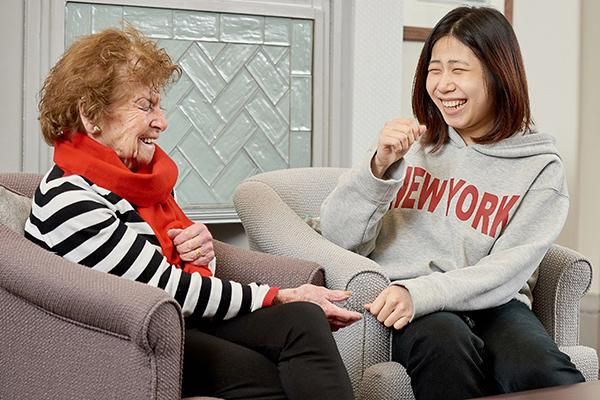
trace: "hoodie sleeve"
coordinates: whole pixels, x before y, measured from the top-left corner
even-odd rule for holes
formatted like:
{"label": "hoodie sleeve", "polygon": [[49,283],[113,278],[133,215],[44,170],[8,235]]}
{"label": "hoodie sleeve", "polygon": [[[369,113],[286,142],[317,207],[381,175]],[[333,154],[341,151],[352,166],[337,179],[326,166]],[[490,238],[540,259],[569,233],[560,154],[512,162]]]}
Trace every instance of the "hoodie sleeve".
{"label": "hoodie sleeve", "polygon": [[454,311],[464,311],[489,308],[503,304],[514,298],[539,265],[546,252],[558,236],[566,220],[569,204],[562,164],[558,160],[545,167],[524,197],[519,207],[494,245],[489,255],[480,260],[477,264],[443,273],[437,272],[411,279],[392,282],[407,288],[411,294],[414,307],[414,317],[419,317],[433,312],[445,310]]}
{"label": "hoodie sleeve", "polygon": [[322,204],[320,214],[322,235],[337,245],[365,256],[371,253],[375,247],[375,242],[381,226],[383,216],[388,210],[391,202],[402,185],[406,168],[403,159],[391,166],[386,173],[385,179],[378,179],[371,172],[370,163],[374,153],[371,153],[367,160],[348,171],[341,176],[337,186]]}

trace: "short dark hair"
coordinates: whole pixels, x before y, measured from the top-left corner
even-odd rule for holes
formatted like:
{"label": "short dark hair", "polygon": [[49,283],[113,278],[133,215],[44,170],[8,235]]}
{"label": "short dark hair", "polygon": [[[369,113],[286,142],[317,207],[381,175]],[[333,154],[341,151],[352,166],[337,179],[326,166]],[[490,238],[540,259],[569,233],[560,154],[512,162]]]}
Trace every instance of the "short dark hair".
{"label": "short dark hair", "polygon": [[412,102],[413,111],[417,119],[428,128],[423,140],[427,145],[433,145],[432,151],[438,151],[449,139],[447,126],[442,115],[427,92],[426,85],[429,64],[435,43],[440,39],[447,36],[455,38],[472,50],[483,66],[486,87],[496,113],[494,124],[490,132],[481,137],[472,139],[477,143],[494,143],[520,132],[531,132],[533,124],[531,116],[526,76],[519,45],[515,34],[508,20],[497,10],[484,7],[460,7],[450,11],[438,22],[426,40],[418,61],[414,80]]}

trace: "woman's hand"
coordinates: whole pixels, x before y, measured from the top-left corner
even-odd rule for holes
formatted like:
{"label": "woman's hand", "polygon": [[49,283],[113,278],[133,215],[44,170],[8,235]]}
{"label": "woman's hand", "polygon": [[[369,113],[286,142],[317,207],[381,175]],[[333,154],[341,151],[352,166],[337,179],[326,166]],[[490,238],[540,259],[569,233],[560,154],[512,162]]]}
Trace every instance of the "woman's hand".
{"label": "woman's hand", "polygon": [[409,322],[412,317],[414,309],[411,296],[409,292],[404,286],[392,285],[383,290],[371,304],[366,304],[365,308],[387,327],[393,327],[398,330],[404,328]]}
{"label": "woman's hand", "polygon": [[329,322],[331,329],[335,331],[341,328],[348,326],[361,319],[361,314],[338,306],[332,303],[346,300],[351,296],[351,291],[331,290],[324,287],[309,284],[305,284],[296,288],[280,290],[274,300],[274,304],[282,304],[297,301],[305,301],[314,303],[320,306],[323,310]]}
{"label": "woman's hand", "polygon": [[426,127],[419,124],[415,119],[395,119],[386,123],[379,136],[378,142],[377,151],[371,162],[371,168],[374,176],[381,179],[389,167],[394,163],[403,158],[410,148],[413,143],[426,131]]}
{"label": "woman's hand", "polygon": [[215,256],[213,245],[213,239],[208,229],[204,224],[199,223],[195,223],[184,229],[170,229],[167,233],[172,240],[182,260],[187,262],[191,262],[196,265],[207,265]]}

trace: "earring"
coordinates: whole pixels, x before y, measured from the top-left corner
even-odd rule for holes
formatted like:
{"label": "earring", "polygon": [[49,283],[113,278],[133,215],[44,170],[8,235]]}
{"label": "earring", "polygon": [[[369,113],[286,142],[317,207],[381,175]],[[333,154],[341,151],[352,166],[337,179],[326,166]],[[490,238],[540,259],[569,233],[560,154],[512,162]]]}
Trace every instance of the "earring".
{"label": "earring", "polygon": [[100,134],[102,130],[96,125],[94,125],[92,131],[93,134],[96,135]]}

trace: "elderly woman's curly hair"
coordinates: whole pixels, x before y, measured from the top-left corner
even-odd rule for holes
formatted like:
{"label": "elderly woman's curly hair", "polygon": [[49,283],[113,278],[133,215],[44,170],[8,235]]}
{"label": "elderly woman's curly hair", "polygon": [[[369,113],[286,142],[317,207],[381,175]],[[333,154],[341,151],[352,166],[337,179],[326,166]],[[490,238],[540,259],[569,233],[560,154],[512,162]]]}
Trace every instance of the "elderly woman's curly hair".
{"label": "elderly woman's curly hair", "polygon": [[171,59],[164,49],[157,48],[156,43],[145,37],[131,26],[124,29],[107,29],[101,32],[80,38],[73,43],[51,70],[40,92],[39,118],[44,139],[51,146],[70,132],[85,131],[80,116],[80,112],[93,123],[98,124],[110,117],[110,107],[126,98],[131,92],[131,88],[136,85],[142,85],[159,92],[168,84],[180,78],[181,70]]}

